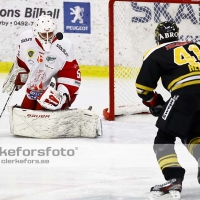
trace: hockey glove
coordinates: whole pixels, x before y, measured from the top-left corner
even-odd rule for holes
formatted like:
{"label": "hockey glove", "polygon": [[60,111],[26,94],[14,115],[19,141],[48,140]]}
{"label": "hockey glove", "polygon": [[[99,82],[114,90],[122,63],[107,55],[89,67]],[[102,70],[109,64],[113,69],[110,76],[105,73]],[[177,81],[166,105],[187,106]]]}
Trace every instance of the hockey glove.
{"label": "hockey glove", "polygon": [[[12,67],[4,82],[2,90],[3,93],[6,93],[10,95],[12,92],[15,86],[17,90],[17,87],[19,90],[21,85],[21,87],[25,84],[28,77],[28,72],[23,68],[19,67],[17,63],[15,62]],[[19,88],[18,87],[19,84]]]}
{"label": "hockey glove", "polygon": [[16,89],[15,90],[17,91],[22,88],[22,87],[26,82],[28,78],[28,72],[19,72],[17,76],[15,81]]}
{"label": "hockey glove", "polygon": [[49,110],[60,110],[62,107],[65,102],[66,104],[67,97],[68,96],[64,93],[55,89],[55,85],[56,85],[55,81],[52,77],[52,80],[50,84],[46,90],[37,98],[38,103],[43,107]]}
{"label": "hockey glove", "polygon": [[160,114],[165,103],[165,101],[164,101],[162,96],[160,94],[154,93],[154,94],[151,100],[147,101],[144,101],[143,99],[143,104],[147,106],[148,108],[149,106],[149,110],[152,115],[156,117],[158,117]]}

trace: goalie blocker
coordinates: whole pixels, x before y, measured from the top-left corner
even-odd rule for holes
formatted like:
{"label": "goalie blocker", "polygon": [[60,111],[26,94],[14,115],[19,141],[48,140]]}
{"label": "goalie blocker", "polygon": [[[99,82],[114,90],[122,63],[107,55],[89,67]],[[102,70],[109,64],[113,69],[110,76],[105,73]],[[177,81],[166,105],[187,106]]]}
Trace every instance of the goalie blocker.
{"label": "goalie blocker", "polygon": [[61,138],[66,137],[64,138],[70,137],[68,138],[77,137],[83,137],[94,138],[100,136],[99,132],[101,132],[101,127],[98,115],[93,111],[89,110],[76,109],[72,109],[55,111],[44,110],[46,111],[39,111],[24,109],[14,106],[9,106],[8,108],[9,112],[10,128],[11,133],[15,135],[27,137],[40,138]]}

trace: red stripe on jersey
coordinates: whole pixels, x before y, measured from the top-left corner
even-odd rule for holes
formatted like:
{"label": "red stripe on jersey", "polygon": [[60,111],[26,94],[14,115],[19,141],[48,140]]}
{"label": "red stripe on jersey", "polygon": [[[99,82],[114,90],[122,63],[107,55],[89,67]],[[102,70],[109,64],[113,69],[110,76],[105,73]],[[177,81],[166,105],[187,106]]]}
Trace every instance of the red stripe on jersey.
{"label": "red stripe on jersey", "polygon": [[27,66],[22,60],[17,57],[17,62],[19,67],[23,68],[28,72],[30,72],[29,68]]}
{"label": "red stripe on jersey", "polygon": [[[58,73],[58,78],[66,78],[73,79],[75,83],[76,80],[80,82],[81,80],[80,73],[80,69],[78,64],[76,60],[71,61],[73,62],[66,62],[62,69]],[[69,84],[59,83],[58,81],[57,86],[57,88],[59,84],[63,84],[68,90],[70,94],[71,97],[79,88],[78,84],[77,86],[67,85]]]}
{"label": "red stripe on jersey", "polygon": [[37,43],[42,49],[44,52],[44,49],[40,41],[36,38],[35,39],[35,40]]}
{"label": "red stripe on jersey", "polygon": [[55,36],[52,42],[52,43],[56,41],[57,40],[57,36],[56,38]]}

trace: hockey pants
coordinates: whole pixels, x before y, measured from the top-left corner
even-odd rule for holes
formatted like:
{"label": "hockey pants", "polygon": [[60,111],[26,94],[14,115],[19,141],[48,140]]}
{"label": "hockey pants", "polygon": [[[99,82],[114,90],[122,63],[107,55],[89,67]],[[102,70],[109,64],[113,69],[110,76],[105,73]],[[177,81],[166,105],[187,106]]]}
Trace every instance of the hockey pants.
{"label": "hockey pants", "polygon": [[170,103],[170,99],[165,105],[157,121],[156,125],[159,129],[155,138],[153,148],[159,165],[166,180],[174,178],[184,178],[185,170],[181,165],[178,160],[177,155],[175,151],[175,145],[176,137],[180,138],[182,142],[188,150],[197,161],[200,157],[200,95],[196,95],[180,96],[176,95]]}

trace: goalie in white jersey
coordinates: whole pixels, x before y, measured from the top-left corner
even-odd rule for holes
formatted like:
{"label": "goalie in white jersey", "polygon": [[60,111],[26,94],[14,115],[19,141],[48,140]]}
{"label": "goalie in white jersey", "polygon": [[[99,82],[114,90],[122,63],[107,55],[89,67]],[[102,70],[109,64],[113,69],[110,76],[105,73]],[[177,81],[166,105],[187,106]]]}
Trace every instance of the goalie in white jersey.
{"label": "goalie in white jersey", "polygon": [[[56,24],[50,16],[46,15],[42,15],[35,22],[32,30],[28,30],[23,32],[20,37],[17,58],[11,70],[4,83],[2,91],[7,93],[11,96],[14,90],[19,89],[26,83],[26,93],[21,105],[21,107],[12,106],[8,107],[11,133],[17,135],[29,137],[44,138],[71,137],[97,137],[98,131],[98,115],[91,110],[73,109],[66,109],[75,101],[81,82],[81,78],[79,66],[74,56],[74,52],[73,45],[71,41],[63,37],[62,33],[56,33]],[[55,111],[50,113],[49,110]]]}
{"label": "goalie in white jersey", "polygon": [[[14,81],[15,86],[19,89],[23,85],[26,83],[27,88],[26,93],[20,108],[36,110],[55,110],[64,109],[70,106],[76,98],[81,82],[81,78],[79,66],[74,56],[74,49],[71,41],[63,37],[61,33],[56,33],[56,25],[52,18],[48,15],[42,15],[37,19],[32,28],[32,30],[27,30],[22,33],[19,41],[17,58],[15,66],[17,75]],[[13,88],[6,81],[3,87],[4,92],[11,93]],[[56,77],[56,87],[48,87],[52,77]]]}

